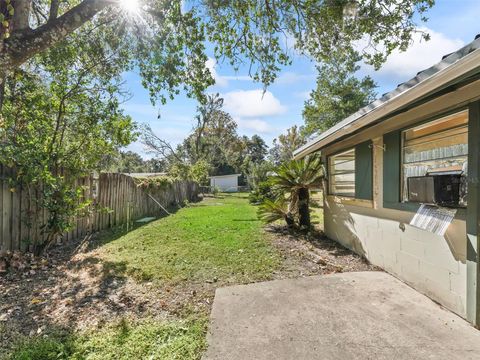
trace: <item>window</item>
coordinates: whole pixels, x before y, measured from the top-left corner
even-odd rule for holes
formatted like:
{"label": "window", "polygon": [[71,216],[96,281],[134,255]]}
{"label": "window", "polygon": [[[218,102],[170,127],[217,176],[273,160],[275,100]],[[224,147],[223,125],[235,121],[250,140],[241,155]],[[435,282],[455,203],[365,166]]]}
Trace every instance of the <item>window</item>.
{"label": "window", "polygon": [[402,201],[408,201],[408,190],[409,178],[443,174],[454,174],[460,177],[460,198],[459,203],[462,207],[466,205],[466,181],[468,146],[468,112],[464,111],[446,117],[417,126],[402,132],[402,167],[401,171],[402,177]]}
{"label": "window", "polygon": [[353,148],[346,151],[329,157],[329,194],[350,197],[355,197],[355,149]]}

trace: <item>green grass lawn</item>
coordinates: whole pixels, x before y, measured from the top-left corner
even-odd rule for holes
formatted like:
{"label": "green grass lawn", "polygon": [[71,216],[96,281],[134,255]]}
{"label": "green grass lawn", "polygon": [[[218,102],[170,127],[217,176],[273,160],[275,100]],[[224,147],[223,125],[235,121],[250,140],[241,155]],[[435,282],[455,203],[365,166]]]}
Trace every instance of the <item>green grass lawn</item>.
{"label": "green grass lawn", "polygon": [[[92,252],[114,272],[119,272],[123,276],[130,276],[139,282],[149,281],[158,288],[207,283],[217,286],[268,279],[280,263],[280,257],[269,242],[256,215],[256,209],[248,203],[246,196],[239,194],[234,195],[222,194],[216,198],[209,198],[181,209],[173,215],[159,219],[127,233],[113,232],[102,234],[99,246]],[[199,359],[206,345],[205,338],[208,320],[208,313],[191,313],[168,320],[117,321],[102,328],[78,333],[43,336],[21,341],[11,359],[91,359]]]}
{"label": "green grass lawn", "polygon": [[224,283],[244,283],[268,278],[279,262],[279,257],[265,239],[261,224],[257,218],[256,209],[249,204],[245,196],[224,194],[216,198],[208,198],[201,202],[182,209],[176,213],[148,224],[112,241],[110,237],[103,239],[104,244],[99,251],[100,258],[111,263],[126,264],[126,273],[141,281],[146,280],[160,284],[173,285],[183,282],[194,282],[217,281]]}
{"label": "green grass lawn", "polygon": [[199,359],[205,347],[205,331],[207,324],[207,318],[202,319],[169,321],[161,322],[150,320],[132,323],[125,320],[107,326],[99,330],[86,331],[79,334],[68,334],[62,332],[44,337],[38,337],[20,342],[17,348],[10,358],[17,360],[52,360],[56,359],[81,360],[119,360],[142,359]]}

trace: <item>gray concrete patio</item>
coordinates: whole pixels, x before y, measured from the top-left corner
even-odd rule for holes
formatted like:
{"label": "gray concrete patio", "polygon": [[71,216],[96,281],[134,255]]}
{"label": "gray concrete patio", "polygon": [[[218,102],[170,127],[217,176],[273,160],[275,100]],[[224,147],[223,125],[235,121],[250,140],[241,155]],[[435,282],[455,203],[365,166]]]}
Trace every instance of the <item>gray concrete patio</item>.
{"label": "gray concrete patio", "polygon": [[212,311],[208,339],[209,347],[203,359],[216,360],[308,359],[480,359],[480,332],[456,315],[446,310],[395,278],[383,272],[357,272],[275,281],[217,289]]}

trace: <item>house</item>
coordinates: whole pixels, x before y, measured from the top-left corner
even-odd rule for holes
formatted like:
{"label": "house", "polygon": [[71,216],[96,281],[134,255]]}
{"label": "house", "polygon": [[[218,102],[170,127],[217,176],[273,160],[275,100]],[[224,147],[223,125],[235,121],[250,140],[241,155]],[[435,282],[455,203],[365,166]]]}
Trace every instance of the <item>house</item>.
{"label": "house", "polygon": [[219,188],[221,191],[226,192],[237,192],[239,189],[238,178],[242,175],[240,174],[232,174],[228,175],[224,175],[212,176],[210,178],[210,187],[213,188]]}
{"label": "house", "polygon": [[297,159],[319,151],[328,169],[324,187],[324,223],[326,235],[361,254],[369,260],[474,324],[480,326],[480,279],[478,234],[480,225],[480,191],[479,186],[480,158],[480,41],[477,35],[476,40],[455,52],[446,56],[437,64],[419,73],[413,78],[341,122],[294,152]]}

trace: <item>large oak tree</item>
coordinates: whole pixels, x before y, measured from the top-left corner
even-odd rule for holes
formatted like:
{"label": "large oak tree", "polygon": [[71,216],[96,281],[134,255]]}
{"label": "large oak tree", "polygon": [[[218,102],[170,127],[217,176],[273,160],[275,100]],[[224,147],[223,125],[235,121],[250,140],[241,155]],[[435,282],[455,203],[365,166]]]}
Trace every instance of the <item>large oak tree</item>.
{"label": "large oak tree", "polygon": [[[94,31],[103,31],[107,28],[114,29],[117,35],[117,40],[130,50],[131,64],[139,67],[145,86],[150,90],[152,97],[164,99],[162,93],[173,95],[185,86],[189,95],[201,97],[203,91],[212,81],[205,66],[207,44],[213,44],[214,55],[219,59],[227,58],[235,67],[246,62],[251,65],[251,76],[267,85],[273,81],[279,65],[290,63],[288,46],[284,43],[294,43],[298,51],[309,55],[318,61],[327,59],[332,50],[342,48],[348,51],[357,45],[360,40],[366,44],[361,54],[364,59],[378,67],[395,48],[406,49],[416,28],[415,19],[426,20],[424,14],[434,4],[433,0],[198,0],[7,0],[0,0],[0,72],[3,77],[16,68],[50,47],[54,46],[87,23],[95,22]],[[109,43],[102,45],[108,51]]]}

